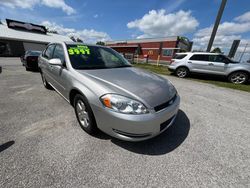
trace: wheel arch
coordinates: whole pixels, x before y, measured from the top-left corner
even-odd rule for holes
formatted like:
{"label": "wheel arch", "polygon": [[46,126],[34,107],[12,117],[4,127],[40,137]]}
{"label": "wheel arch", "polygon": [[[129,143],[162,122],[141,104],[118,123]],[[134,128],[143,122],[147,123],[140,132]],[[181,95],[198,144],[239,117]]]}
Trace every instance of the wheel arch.
{"label": "wheel arch", "polygon": [[74,106],[74,99],[77,94],[78,94],[82,95],[86,100],[86,97],[80,90],[76,88],[72,88],[69,94],[69,100],[71,105]]}
{"label": "wheel arch", "polygon": [[188,69],[189,73],[190,71],[190,70],[188,66],[184,65],[182,65],[178,66],[175,70],[175,71],[180,68],[184,68]]}
{"label": "wheel arch", "polygon": [[234,73],[238,72],[242,72],[246,73],[250,78],[250,72],[246,70],[242,69],[238,69],[240,70],[235,70],[231,72],[226,76],[228,77],[230,76]]}

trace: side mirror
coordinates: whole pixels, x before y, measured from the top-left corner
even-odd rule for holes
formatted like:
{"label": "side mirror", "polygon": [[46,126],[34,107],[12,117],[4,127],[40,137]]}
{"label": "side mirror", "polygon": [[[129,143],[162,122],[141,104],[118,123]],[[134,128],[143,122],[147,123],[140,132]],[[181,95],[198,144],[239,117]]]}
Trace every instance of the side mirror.
{"label": "side mirror", "polygon": [[53,58],[55,59],[50,59],[49,62],[49,64],[53,65],[57,66],[55,65],[59,66],[63,66],[63,65],[61,60],[57,58]]}

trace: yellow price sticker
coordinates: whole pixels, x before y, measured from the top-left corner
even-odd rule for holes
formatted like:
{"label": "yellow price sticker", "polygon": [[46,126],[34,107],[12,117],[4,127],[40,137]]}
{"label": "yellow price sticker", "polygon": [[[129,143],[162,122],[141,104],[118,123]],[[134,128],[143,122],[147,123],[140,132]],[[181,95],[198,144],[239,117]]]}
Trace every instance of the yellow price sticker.
{"label": "yellow price sticker", "polygon": [[79,46],[75,47],[70,47],[68,50],[69,55],[80,55],[78,54],[86,55],[84,54],[89,55],[90,55],[90,49],[86,46]]}

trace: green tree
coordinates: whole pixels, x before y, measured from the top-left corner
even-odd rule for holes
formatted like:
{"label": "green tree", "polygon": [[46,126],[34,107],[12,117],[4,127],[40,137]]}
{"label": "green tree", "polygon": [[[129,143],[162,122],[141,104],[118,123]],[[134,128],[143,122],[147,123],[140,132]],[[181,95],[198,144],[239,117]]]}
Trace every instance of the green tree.
{"label": "green tree", "polygon": [[221,49],[218,47],[214,48],[211,52],[212,53],[222,53]]}
{"label": "green tree", "polygon": [[106,46],[105,45],[105,43],[101,41],[98,41],[97,43],[96,41],[96,45]]}
{"label": "green tree", "polygon": [[71,36],[70,39],[74,42],[76,42],[76,40],[74,36]]}
{"label": "green tree", "polygon": [[82,39],[78,38],[75,40],[78,42],[83,42]]}

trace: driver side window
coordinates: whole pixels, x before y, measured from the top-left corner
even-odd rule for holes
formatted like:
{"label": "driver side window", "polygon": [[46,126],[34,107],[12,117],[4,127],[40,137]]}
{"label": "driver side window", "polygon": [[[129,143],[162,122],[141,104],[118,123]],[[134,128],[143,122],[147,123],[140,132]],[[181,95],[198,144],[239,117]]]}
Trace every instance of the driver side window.
{"label": "driver side window", "polygon": [[52,57],[55,46],[56,45],[52,44],[48,46],[43,55],[43,57],[45,57],[47,59],[52,59]]}
{"label": "driver side window", "polygon": [[53,56],[53,58],[57,58],[60,59],[63,64],[64,64],[65,60],[64,51],[62,46],[58,44],[59,45],[56,45]]}
{"label": "driver side window", "polygon": [[228,59],[222,55],[210,55],[209,57],[209,61],[213,62],[222,63],[227,63],[228,61]]}

